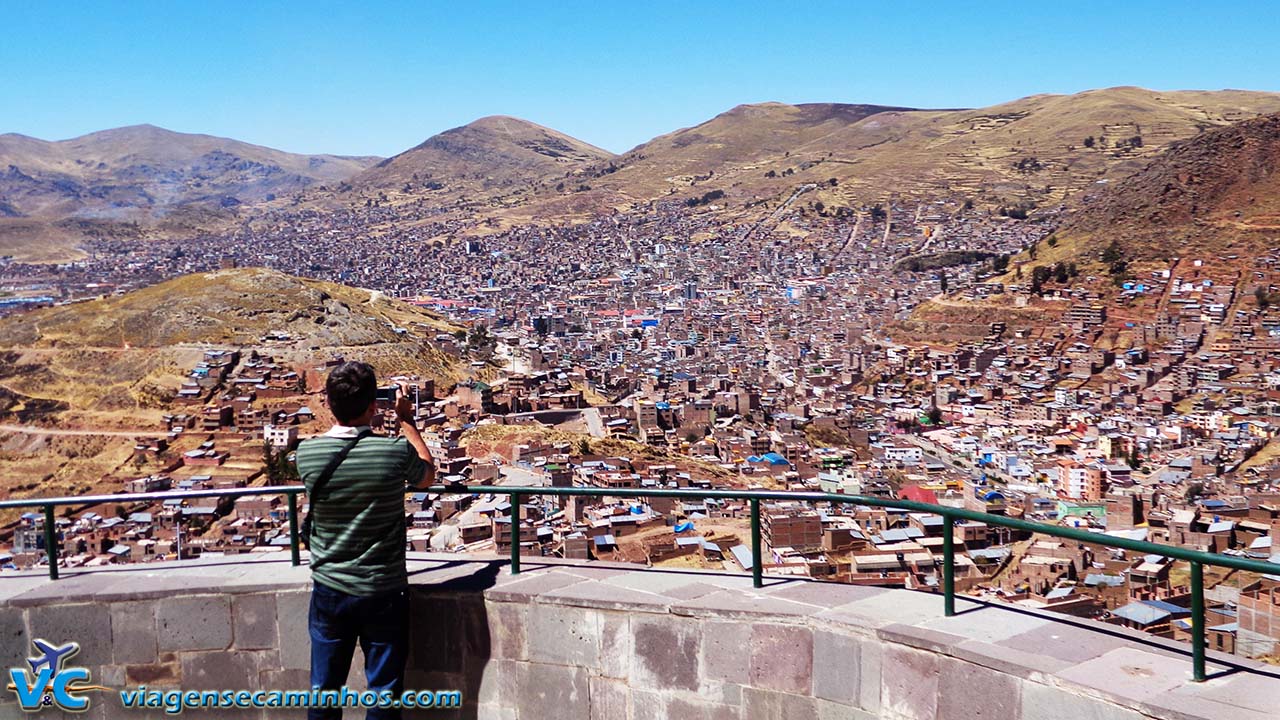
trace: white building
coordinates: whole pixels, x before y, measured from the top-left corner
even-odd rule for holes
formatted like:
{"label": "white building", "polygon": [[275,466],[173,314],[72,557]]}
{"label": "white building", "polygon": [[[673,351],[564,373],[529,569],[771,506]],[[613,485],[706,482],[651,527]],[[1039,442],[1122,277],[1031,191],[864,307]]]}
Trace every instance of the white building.
{"label": "white building", "polygon": [[284,426],[266,425],[264,428],[264,439],[272,448],[279,449],[286,449],[290,448],[297,442],[298,436],[298,428],[295,426]]}

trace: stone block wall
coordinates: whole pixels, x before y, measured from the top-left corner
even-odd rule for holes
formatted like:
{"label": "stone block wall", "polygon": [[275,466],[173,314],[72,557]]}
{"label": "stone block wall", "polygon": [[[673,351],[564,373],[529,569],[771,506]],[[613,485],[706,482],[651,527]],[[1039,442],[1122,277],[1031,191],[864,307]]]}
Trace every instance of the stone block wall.
{"label": "stone block wall", "polygon": [[[1102,625],[961,601],[961,616],[944,618],[938,595],[793,580],[772,580],[763,590],[751,588],[749,578],[725,574],[661,572],[569,563],[540,564],[513,578],[502,563],[423,556],[413,569],[411,654],[406,685],[413,689],[460,689],[466,705],[461,711],[418,711],[405,717],[513,720],[792,720],[797,718],[1042,720],[1096,718],[1114,720],[1272,717],[1280,696],[1280,673],[1245,661],[1213,654],[1215,678],[1204,684],[1190,683],[1187,647]],[[308,688],[307,573],[270,561],[234,571],[204,566],[138,576],[125,572],[88,573],[56,583],[0,579],[0,647],[5,667],[24,667],[33,638],[82,644],[71,664],[90,668],[94,682],[113,688],[302,690]],[[114,693],[96,692],[86,718],[167,717],[160,711],[125,711]],[[228,718],[304,717],[300,711],[261,710],[236,713],[187,710],[186,716]],[[24,717],[8,692],[0,698],[0,718]],[[358,650],[349,684],[363,689]]]}

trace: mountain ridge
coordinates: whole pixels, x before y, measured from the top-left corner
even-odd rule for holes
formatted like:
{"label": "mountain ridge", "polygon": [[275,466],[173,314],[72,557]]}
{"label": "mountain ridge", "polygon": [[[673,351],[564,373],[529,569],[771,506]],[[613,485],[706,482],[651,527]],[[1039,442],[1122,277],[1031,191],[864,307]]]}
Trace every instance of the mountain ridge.
{"label": "mountain ridge", "polygon": [[[385,160],[358,158],[334,173],[340,156],[298,156],[318,165],[304,169],[224,151],[201,152],[214,136],[182,135],[191,165],[165,175],[138,153],[115,152],[113,158],[129,157],[107,181],[85,184],[76,174],[94,175],[83,158],[65,159],[44,173],[30,157],[48,149],[48,142],[12,135],[0,137],[0,254],[22,244],[17,228],[56,229],[71,243],[84,236],[187,237],[296,208],[364,214],[365,208],[406,205],[429,210],[432,217],[483,221],[488,228],[528,222],[567,222],[662,199],[694,201],[709,194],[719,197],[714,211],[745,217],[767,211],[804,186],[818,189],[805,199],[839,212],[900,197],[922,200],[950,197],[989,206],[1051,207],[1070,202],[1101,180],[1113,181],[1137,170],[1168,145],[1213,128],[1280,109],[1280,94],[1251,91],[1159,91],[1123,85],[1069,94],[1040,94],[974,109],[922,109],[870,104],[765,102],[738,105],[701,123],[664,134],[617,155],[547,127],[507,115],[492,115],[439,133]],[[171,138],[164,129],[143,125],[92,133],[67,142],[136,150]],[[19,145],[29,160],[13,163]]]}
{"label": "mountain ridge", "polygon": [[1097,251],[1116,242],[1132,260],[1168,259],[1175,255],[1218,255],[1264,250],[1280,232],[1280,112],[1249,119],[1227,126],[1208,130],[1198,136],[1176,142],[1144,168],[1086,197],[1059,232],[1066,240],[1079,240],[1083,254]]}

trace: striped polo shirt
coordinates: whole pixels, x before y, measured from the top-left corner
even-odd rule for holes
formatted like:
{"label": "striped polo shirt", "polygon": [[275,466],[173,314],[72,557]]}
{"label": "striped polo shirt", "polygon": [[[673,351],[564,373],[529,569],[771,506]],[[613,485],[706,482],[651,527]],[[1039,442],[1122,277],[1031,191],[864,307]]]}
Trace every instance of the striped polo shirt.
{"label": "striped polo shirt", "polygon": [[407,584],[405,560],[406,540],[404,498],[406,483],[418,483],[424,475],[425,464],[405,438],[389,438],[369,435],[358,441],[317,497],[312,492],[315,481],[335,454],[366,428],[335,427],[324,435],[301,442],[296,455],[297,468],[309,495],[311,525],[310,564],[314,580],[336,590],[358,596],[370,596],[404,588]]}

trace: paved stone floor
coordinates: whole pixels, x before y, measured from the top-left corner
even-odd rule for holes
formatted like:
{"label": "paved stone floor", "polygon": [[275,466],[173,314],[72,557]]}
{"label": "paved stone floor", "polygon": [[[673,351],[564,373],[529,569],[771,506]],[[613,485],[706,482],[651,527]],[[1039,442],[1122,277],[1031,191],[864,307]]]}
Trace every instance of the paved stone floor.
{"label": "paved stone floor", "polygon": [[[749,576],[699,571],[661,571],[624,565],[524,559],[522,574],[511,576],[504,559],[436,554],[411,554],[411,583],[429,588],[482,591],[487,601],[658,613],[749,627],[755,620],[794,621],[814,627],[854,628],[895,647],[908,647],[982,666],[1032,683],[1021,683],[1022,717],[1057,717],[1065,693],[1071,693],[1073,703],[1097,701],[1079,717],[1113,718],[1116,705],[1154,717],[1259,719],[1280,717],[1280,668],[1210,652],[1210,681],[1193,684],[1189,646],[1105,624],[996,604],[957,600],[958,615],[944,618],[941,595],[768,577],[764,588],[754,589]],[[37,573],[0,573],[0,607],[31,607],[64,602],[154,600],[185,593],[256,593],[304,589],[310,581],[307,567],[292,567],[285,553],[262,553],[223,558],[208,556],[196,561],[66,571],[56,583]],[[842,649],[814,643],[805,658],[790,657],[781,649],[773,667],[799,662],[798,671],[812,673],[815,690],[824,675],[839,667]],[[973,702],[993,702],[991,692],[956,686],[940,692],[977,694]],[[526,629],[531,647],[541,641],[536,624]],[[887,674],[894,659],[888,652],[880,660]]]}

